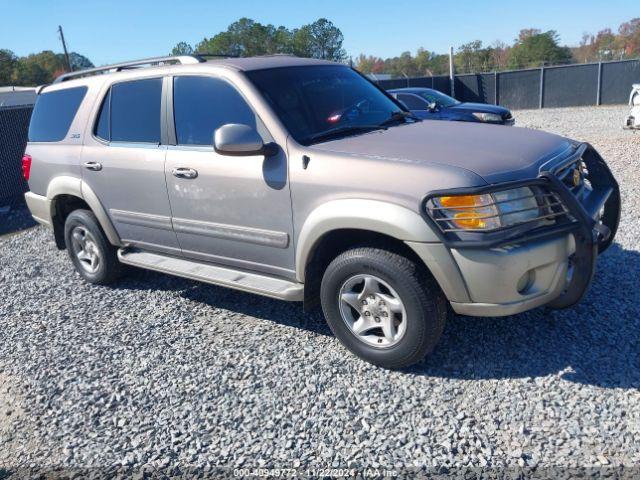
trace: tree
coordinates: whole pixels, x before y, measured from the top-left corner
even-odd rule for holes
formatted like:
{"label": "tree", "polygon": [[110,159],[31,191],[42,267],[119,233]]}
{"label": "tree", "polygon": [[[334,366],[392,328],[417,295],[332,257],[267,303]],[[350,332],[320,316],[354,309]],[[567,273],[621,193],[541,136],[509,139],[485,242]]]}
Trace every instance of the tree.
{"label": "tree", "polygon": [[571,59],[571,51],[566,47],[559,46],[558,41],[559,41],[558,34],[552,30],[542,33],[536,29],[528,29],[526,30],[521,30],[520,34],[514,45],[510,51],[508,65],[511,68],[521,68],[534,67],[549,64],[568,63]]}
{"label": "tree", "polygon": [[193,47],[187,43],[183,41],[175,45],[172,50],[170,54],[172,56],[191,55],[195,52],[193,52]]}
{"label": "tree", "polygon": [[619,34],[619,40],[623,49],[625,56],[629,57],[640,56],[640,17],[631,20],[620,25],[618,32]]}
{"label": "tree", "polygon": [[333,23],[325,18],[321,18],[311,24],[305,26],[300,30],[305,30],[304,37],[310,41],[310,47],[311,57],[336,61],[343,61],[346,57],[346,53],[342,46],[344,39],[343,35],[339,28],[335,27]]}
{"label": "tree", "polygon": [[593,42],[593,50],[597,60],[601,61],[612,60],[623,56],[625,50],[620,48],[619,41],[610,28],[606,28],[606,29],[599,31]]}
{"label": "tree", "polygon": [[210,38],[206,38],[196,46],[197,51],[205,52],[216,55],[227,55],[240,57],[291,52],[291,33],[284,26],[276,27],[270,24],[265,25],[248,18],[242,18],[228,26],[226,31],[221,32]]}
{"label": "tree", "polygon": [[[69,57],[71,66],[74,71],[91,68],[95,65],[86,57],[76,52],[70,52]],[[62,55],[61,53],[57,55]]]}
{"label": "tree", "polygon": [[493,70],[502,70],[506,69],[507,65],[510,47],[505,43],[501,41],[497,40],[492,44],[491,51],[491,61]]}
{"label": "tree", "polygon": [[384,73],[384,61],[380,58],[373,56],[368,56],[361,54],[356,60],[355,68],[363,73]]}
{"label": "tree", "polygon": [[217,34],[210,38],[203,39],[196,47],[197,51],[201,51],[213,54],[244,57],[269,54],[290,53],[304,57],[310,57],[341,61],[346,58],[346,53],[342,47],[343,39],[342,32],[327,19],[322,18],[313,23],[293,30],[289,30],[283,26],[276,27],[270,24],[265,25],[248,18],[242,18],[232,24],[224,31]]}
{"label": "tree", "polygon": [[14,85],[34,86],[51,82],[58,75],[65,72],[65,67],[64,56],[61,54],[56,54],[51,51],[44,51],[37,54],[32,54],[26,57],[19,58],[13,73],[13,81]]}
{"label": "tree", "polygon": [[18,60],[17,59],[13,52],[7,49],[0,49],[0,86],[12,84],[12,78],[15,67]]}

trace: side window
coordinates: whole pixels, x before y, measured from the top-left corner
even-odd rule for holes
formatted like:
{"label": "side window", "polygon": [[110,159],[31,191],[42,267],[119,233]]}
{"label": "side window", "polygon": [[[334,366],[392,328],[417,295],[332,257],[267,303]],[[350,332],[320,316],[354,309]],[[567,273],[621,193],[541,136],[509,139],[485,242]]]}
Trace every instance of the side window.
{"label": "side window", "polygon": [[243,124],[256,128],[265,141],[268,141],[268,134],[259,119],[243,97],[232,85],[225,81],[217,78],[194,76],[178,76],[174,78],[173,93],[173,103],[176,137],[178,145],[212,145],[214,131],[224,124],[233,123]]}
{"label": "side window", "polygon": [[77,87],[54,91],[38,95],[31,118],[28,135],[29,142],[55,142],[63,140],[66,136],[79,107],[87,91],[87,87]]}
{"label": "side window", "polygon": [[427,109],[426,102],[412,95],[402,94],[398,94],[398,99],[402,102],[411,110],[423,110]]}
{"label": "side window", "polygon": [[109,90],[103,101],[95,128],[94,133],[96,136],[104,140],[109,141],[111,140],[110,131],[110,112],[111,94],[111,90]]}
{"label": "side window", "polygon": [[110,141],[117,142],[160,143],[161,135],[160,136],[162,79],[154,78],[114,84],[111,88],[110,97]]}

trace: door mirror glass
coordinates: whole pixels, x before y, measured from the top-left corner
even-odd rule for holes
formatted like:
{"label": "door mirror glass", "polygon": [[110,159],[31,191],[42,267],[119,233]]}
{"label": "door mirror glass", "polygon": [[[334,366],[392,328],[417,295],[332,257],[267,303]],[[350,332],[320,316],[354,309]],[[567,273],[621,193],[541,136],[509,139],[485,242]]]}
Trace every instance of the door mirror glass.
{"label": "door mirror glass", "polygon": [[276,154],[277,148],[273,143],[265,144],[255,128],[243,124],[226,124],[215,130],[214,134],[213,145],[216,152],[222,155],[239,156],[262,155],[268,156]]}
{"label": "door mirror glass", "polygon": [[435,102],[430,102],[428,105],[428,111],[433,112],[435,112],[437,109],[437,103]]}

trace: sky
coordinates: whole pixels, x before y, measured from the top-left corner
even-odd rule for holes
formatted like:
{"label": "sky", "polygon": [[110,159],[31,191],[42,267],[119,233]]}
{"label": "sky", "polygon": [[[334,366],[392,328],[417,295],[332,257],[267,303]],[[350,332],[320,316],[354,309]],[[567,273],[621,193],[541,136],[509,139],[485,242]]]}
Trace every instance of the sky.
{"label": "sky", "polygon": [[96,65],[167,54],[177,42],[186,41],[192,45],[225,29],[232,22],[244,16],[260,22],[295,28],[325,16],[343,31],[345,40],[343,46],[354,60],[361,52],[385,58],[422,47],[438,53],[446,53],[448,49],[478,39],[489,45],[498,39],[510,44],[524,27],[558,31],[562,44],[578,45],[584,31],[594,33],[608,26],[615,31],[621,23],[640,16],[640,3],[636,0],[539,0],[523,2],[515,0],[458,1],[402,0],[341,0],[229,0],[225,1],[211,0],[128,0],[97,1],[87,0],[0,0],[0,48],[6,48],[21,56],[45,50],[62,51],[57,29],[59,24],[63,27],[69,50],[84,54]]}

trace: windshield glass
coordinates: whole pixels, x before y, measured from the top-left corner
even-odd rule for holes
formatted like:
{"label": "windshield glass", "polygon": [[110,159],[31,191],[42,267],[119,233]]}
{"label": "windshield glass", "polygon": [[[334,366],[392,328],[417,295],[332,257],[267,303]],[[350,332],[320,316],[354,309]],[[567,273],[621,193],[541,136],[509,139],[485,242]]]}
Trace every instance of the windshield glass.
{"label": "windshield glass", "polygon": [[456,105],[460,103],[459,101],[447,95],[436,90],[430,90],[426,91],[422,91],[417,94],[424,98],[431,103],[435,103],[439,107],[448,107]]}
{"label": "windshield glass", "polygon": [[279,68],[251,71],[246,72],[247,77],[252,81],[268,101],[290,133],[299,143],[309,144],[322,137],[322,133],[340,131],[345,135],[360,133],[389,120],[394,112],[402,111],[403,109],[355,71],[347,67],[337,66],[312,66]]}

